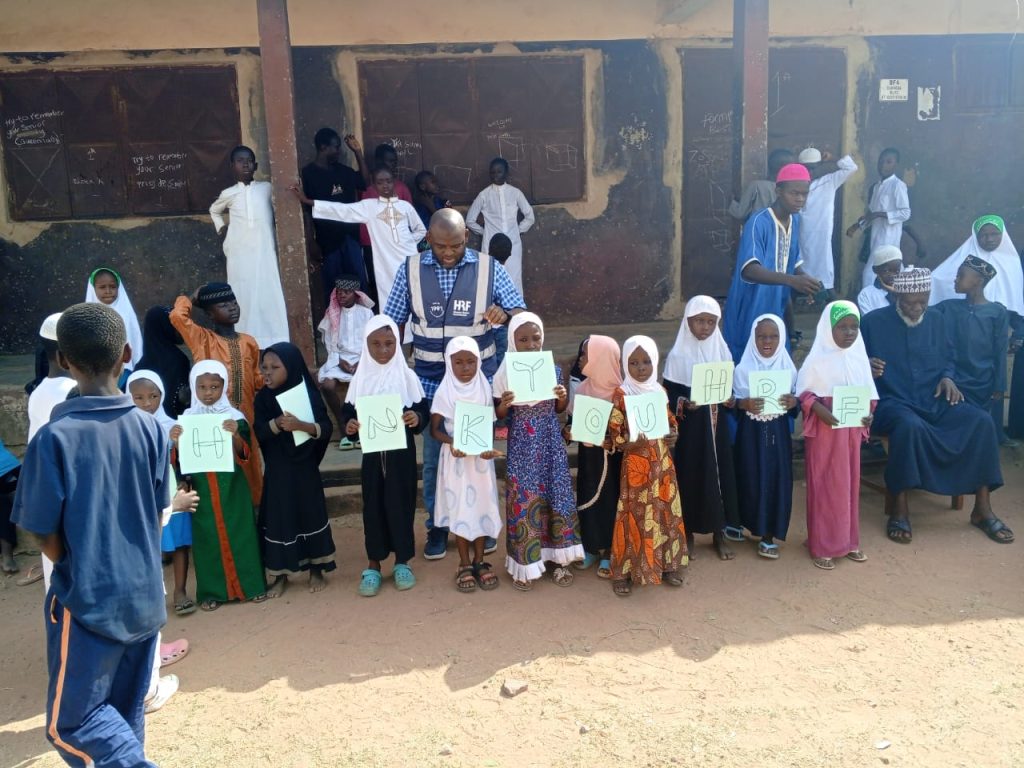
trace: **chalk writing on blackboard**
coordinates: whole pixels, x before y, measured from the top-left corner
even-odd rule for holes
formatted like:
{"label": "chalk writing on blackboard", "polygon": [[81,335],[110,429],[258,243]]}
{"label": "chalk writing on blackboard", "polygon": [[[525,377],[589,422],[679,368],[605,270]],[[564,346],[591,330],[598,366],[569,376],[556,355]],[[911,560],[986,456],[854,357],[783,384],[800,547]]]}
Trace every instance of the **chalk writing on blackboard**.
{"label": "chalk writing on blackboard", "polygon": [[59,146],[62,142],[62,137],[57,128],[53,123],[64,115],[64,111],[57,109],[35,112],[5,117],[4,124],[5,139],[15,146],[21,147],[42,146]]}

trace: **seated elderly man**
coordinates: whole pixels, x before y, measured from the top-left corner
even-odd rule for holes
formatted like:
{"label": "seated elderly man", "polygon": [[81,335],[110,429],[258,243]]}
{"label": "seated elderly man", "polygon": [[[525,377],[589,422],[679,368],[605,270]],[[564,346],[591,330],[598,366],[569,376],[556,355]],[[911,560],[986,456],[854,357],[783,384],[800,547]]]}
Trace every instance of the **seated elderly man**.
{"label": "seated elderly man", "polygon": [[874,416],[872,432],[889,437],[889,461],[884,475],[887,489],[888,538],[899,543],[909,543],[912,537],[907,498],[908,490],[919,488],[938,494],[957,495],[976,494],[970,521],[995,542],[1012,543],[1013,533],[992,511],[989,492],[1003,485],[994,423],[985,411],[965,401],[954,380],[954,355],[941,312],[927,310],[932,281],[930,270],[917,268],[895,275],[892,285],[897,304],[868,313],[862,319],[862,332],[880,397]]}

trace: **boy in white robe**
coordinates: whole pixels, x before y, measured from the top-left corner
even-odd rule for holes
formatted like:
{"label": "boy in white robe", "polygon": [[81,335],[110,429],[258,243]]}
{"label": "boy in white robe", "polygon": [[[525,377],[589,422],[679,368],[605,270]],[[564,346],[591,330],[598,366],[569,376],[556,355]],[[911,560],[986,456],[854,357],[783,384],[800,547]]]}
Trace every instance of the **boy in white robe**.
{"label": "boy in white robe", "polygon": [[821,152],[814,148],[807,148],[800,153],[797,160],[806,166],[812,176],[812,180],[806,203],[801,213],[801,226],[799,231],[800,249],[808,273],[817,276],[826,290],[833,290],[835,283],[835,273],[832,243],[834,225],[836,193],[849,177],[858,170],[858,166],[848,154],[835,163],[829,163],[827,158],[823,160]]}
{"label": "boy in white robe", "polygon": [[[877,166],[880,179],[872,188],[868,207],[869,211],[847,230],[847,236],[851,236],[859,229],[864,229],[869,223],[871,227],[870,252],[873,253],[879,248],[886,245],[900,246],[903,233],[903,224],[911,218],[911,211],[907,185],[895,174],[900,161],[900,152],[894,148],[886,148],[880,153]],[[874,275],[870,260],[864,266],[862,277],[862,287],[872,285]]]}
{"label": "boy in white robe", "polygon": [[[478,194],[467,213],[466,220],[469,229],[482,237],[482,243],[488,244],[497,233],[505,234],[512,241],[512,252],[506,263],[505,267],[521,295],[524,295],[522,271],[523,257],[521,234],[527,232],[535,222],[535,214],[524,194],[517,188],[507,182],[509,164],[504,158],[498,157],[491,161],[489,172],[492,183]],[[482,227],[478,221],[482,213],[484,223]]]}
{"label": "boy in white robe", "polygon": [[[210,214],[218,234],[222,237],[228,282],[232,287],[242,312],[236,330],[253,336],[262,350],[276,343],[289,341],[288,319],[278,266],[270,182],[252,180],[257,167],[254,153],[249,147],[239,146],[231,152],[231,167],[237,184],[222,191],[210,208]],[[231,220],[226,224],[223,217],[226,210]]]}

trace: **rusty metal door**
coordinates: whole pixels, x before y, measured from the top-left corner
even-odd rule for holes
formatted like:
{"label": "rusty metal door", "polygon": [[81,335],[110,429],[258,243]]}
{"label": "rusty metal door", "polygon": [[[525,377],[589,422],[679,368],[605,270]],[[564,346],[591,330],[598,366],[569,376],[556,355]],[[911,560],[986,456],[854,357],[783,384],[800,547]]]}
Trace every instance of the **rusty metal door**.
{"label": "rusty metal door", "polygon": [[[703,293],[724,298],[729,285],[741,226],[727,212],[730,201],[742,191],[732,189],[732,62],[730,49],[685,49],[681,52],[683,64],[683,201],[682,292],[684,297]],[[845,151],[842,141],[846,99],[846,64],[844,51],[824,48],[787,48],[770,50],[768,107],[769,151],[785,146],[796,152],[811,145],[834,154]],[[842,208],[837,202],[837,218]]]}

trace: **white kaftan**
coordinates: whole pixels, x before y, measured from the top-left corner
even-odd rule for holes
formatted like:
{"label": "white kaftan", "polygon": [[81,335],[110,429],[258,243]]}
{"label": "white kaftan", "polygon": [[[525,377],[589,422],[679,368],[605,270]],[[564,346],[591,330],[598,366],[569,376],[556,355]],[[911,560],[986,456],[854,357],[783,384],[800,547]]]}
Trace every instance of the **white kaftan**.
{"label": "white kaftan", "polygon": [[240,182],[222,191],[209,210],[215,229],[219,232],[225,223],[223,213],[228,212],[230,220],[223,248],[226,259],[227,280],[232,288],[240,308],[240,318],[235,329],[253,336],[262,350],[275,343],[290,341],[287,313],[278,266],[270,182],[254,181],[249,184]]}
{"label": "white kaftan", "polygon": [[[535,216],[532,208],[521,191],[509,183],[499,185],[492,184],[481,191],[474,200],[467,214],[466,220],[468,228],[482,237],[481,251],[487,252],[490,241],[495,234],[502,233],[509,237],[512,243],[512,253],[504,266],[522,296],[523,295],[522,262],[522,247],[521,234],[527,232],[535,222]],[[483,213],[484,226],[478,224],[478,218]],[[524,216],[521,222],[517,216],[521,211]]]}
{"label": "white kaftan", "polygon": [[426,230],[419,216],[411,204],[397,198],[382,198],[378,197],[347,204],[316,200],[312,212],[313,218],[351,223],[365,224],[369,232],[373,254],[374,271],[380,306],[386,306],[398,269],[408,257],[417,255],[417,245],[425,236]]}
{"label": "white kaftan", "polygon": [[[894,174],[874,185],[869,204],[869,212],[886,212],[886,217],[872,220],[870,253],[885,245],[900,247],[904,223],[910,219],[911,212],[907,185]],[[872,284],[875,276],[869,259],[864,267],[862,277],[862,288]]]}
{"label": "white kaftan", "polygon": [[835,275],[832,242],[834,225],[836,193],[843,183],[859,168],[848,154],[838,161],[838,169],[811,182],[806,204],[801,212],[800,227],[800,253],[804,261],[803,269],[805,273],[820,280],[826,289],[834,289]]}
{"label": "white kaftan", "polygon": [[872,311],[890,306],[889,293],[885,290],[878,287],[873,283],[863,288],[858,295],[856,302],[862,317]]}
{"label": "white kaftan", "polygon": [[329,316],[325,315],[318,327],[321,333],[328,356],[325,363],[318,372],[318,380],[321,382],[328,378],[346,382],[352,380],[352,374],[346,372],[339,366],[342,360],[351,365],[357,364],[360,360],[366,324],[375,316],[370,308],[357,303],[348,308],[342,308],[337,330],[332,330]]}
{"label": "white kaftan", "polygon": [[[494,461],[482,459],[478,456],[454,457],[448,445],[442,445],[437,474],[437,489],[434,510],[434,526],[448,528],[451,533],[469,541],[482,537],[498,538],[504,527],[498,504],[496,477]],[[444,423],[445,431],[450,435],[454,434],[454,420],[445,417]]]}

